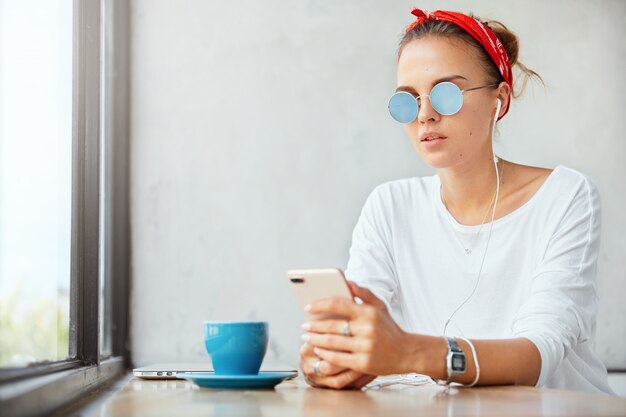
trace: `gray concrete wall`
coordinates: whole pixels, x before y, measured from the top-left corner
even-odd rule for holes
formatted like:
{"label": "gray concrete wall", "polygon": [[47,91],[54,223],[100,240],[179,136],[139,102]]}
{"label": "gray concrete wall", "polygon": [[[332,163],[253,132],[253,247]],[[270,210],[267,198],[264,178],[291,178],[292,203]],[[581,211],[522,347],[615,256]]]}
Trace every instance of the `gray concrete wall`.
{"label": "gray concrete wall", "polygon": [[[136,365],[158,361],[206,359],[202,339],[202,320],[268,320],[271,327],[269,360],[296,364],[301,323],[304,319],[284,279],[286,268],[346,266],[352,228],[368,192],[382,181],[434,172],[416,156],[401,127],[392,122],[386,112],[387,99],[395,87],[396,46],[404,27],[413,20],[409,13],[414,2],[350,1],[195,1],[135,0],[132,4],[132,112],[131,119],[132,257],[132,351]],[[623,216],[626,151],[624,133],[626,36],[626,1],[419,1],[424,9],[451,8],[501,20],[520,36],[522,61],[545,77],[547,89],[533,85],[500,124],[499,153],[512,161],[551,167],[564,163],[593,177],[603,195],[604,225],[598,284],[601,299],[597,349],[607,366],[626,368],[626,305],[622,298],[626,291],[626,221]]]}

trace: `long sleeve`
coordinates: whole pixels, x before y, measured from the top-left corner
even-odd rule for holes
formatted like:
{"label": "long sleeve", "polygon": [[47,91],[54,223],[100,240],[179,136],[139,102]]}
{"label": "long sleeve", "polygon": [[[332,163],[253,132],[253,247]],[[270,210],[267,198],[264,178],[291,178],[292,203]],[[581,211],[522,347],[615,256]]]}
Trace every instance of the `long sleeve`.
{"label": "long sleeve", "polygon": [[384,198],[387,192],[382,185],[376,188],[369,196],[362,210],[358,221],[353,231],[352,244],[350,251],[350,257],[346,271],[347,278],[369,289],[379,298],[384,301],[390,311],[393,299],[398,289],[394,264],[391,231],[391,225],[392,219],[386,207],[390,202]]}
{"label": "long sleeve", "polygon": [[599,249],[601,218],[599,193],[587,178],[581,176],[581,181],[571,190],[564,190],[564,194],[570,191],[571,204],[568,205],[549,240],[542,260],[533,274],[530,295],[516,315],[513,322],[513,332],[515,336],[528,338],[536,345],[541,355],[541,370],[537,386],[544,386],[567,356],[571,354],[573,349],[593,338],[598,302],[596,291],[596,268]]}

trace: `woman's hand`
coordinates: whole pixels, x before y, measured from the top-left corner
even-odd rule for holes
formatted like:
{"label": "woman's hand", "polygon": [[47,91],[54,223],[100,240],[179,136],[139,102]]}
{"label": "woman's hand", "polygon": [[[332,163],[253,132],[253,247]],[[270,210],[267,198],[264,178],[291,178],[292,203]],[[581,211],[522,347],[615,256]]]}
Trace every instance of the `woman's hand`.
{"label": "woman's hand", "polygon": [[[335,319],[312,321],[302,326],[309,332],[303,335],[303,340],[314,349],[312,354],[322,359],[324,367],[327,362],[330,370],[348,369],[361,374],[373,375],[398,374],[412,372],[411,359],[408,352],[416,349],[410,335],[402,330],[393,320],[383,302],[367,289],[350,282],[349,284],[353,295],[363,300],[364,304],[357,304],[351,301],[338,298],[319,300],[309,305],[308,314],[330,314],[346,317],[347,321]],[[345,334],[348,329],[351,334]]]}
{"label": "woman's hand", "polygon": [[[313,352],[313,347],[306,342],[301,346],[300,353],[300,370],[304,373],[305,379],[311,386],[338,389],[360,389],[376,377],[375,376],[365,375],[359,372],[337,366],[323,360]],[[314,370],[314,365],[319,361],[316,375]]]}

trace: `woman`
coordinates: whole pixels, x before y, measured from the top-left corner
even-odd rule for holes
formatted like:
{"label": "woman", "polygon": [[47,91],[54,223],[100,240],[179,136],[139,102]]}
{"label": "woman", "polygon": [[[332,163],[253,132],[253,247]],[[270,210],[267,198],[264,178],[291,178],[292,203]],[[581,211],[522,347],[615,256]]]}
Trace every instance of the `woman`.
{"label": "woman", "polygon": [[[517,62],[518,39],[499,22],[484,23],[460,13],[441,11],[432,13],[414,9],[415,21],[407,30],[398,50],[398,87],[389,104],[391,116],[402,124],[421,159],[438,170],[434,177],[404,179],[380,185],[369,196],[354,231],[347,272],[351,289],[363,304],[337,299],[320,300],[306,307],[309,313],[334,313],[347,319],[305,322],[300,365],[311,386],[338,388],[361,388],[378,375],[420,373],[447,384],[457,383],[469,386],[513,384],[610,393],[605,368],[593,352],[597,303],[595,279],[600,229],[600,204],[597,189],[585,176],[562,165],[552,170],[517,164],[494,157],[492,143],[496,122],[508,112],[513,89],[511,65],[518,65],[526,77],[538,75]],[[393,307],[404,324],[402,328],[390,316]]]}

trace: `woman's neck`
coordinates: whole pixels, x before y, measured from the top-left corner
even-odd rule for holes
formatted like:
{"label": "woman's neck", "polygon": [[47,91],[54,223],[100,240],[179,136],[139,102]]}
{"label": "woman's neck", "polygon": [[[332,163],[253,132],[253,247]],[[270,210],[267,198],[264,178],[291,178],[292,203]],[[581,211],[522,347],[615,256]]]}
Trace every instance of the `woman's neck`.
{"label": "woman's neck", "polygon": [[[481,161],[437,170],[441,183],[441,197],[445,205],[454,218],[462,224],[471,225],[480,224],[485,217],[485,213],[489,208],[493,200],[496,189],[496,174],[494,165],[491,155]],[[500,159],[498,165],[499,172],[503,171],[505,161]]]}

